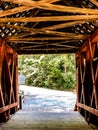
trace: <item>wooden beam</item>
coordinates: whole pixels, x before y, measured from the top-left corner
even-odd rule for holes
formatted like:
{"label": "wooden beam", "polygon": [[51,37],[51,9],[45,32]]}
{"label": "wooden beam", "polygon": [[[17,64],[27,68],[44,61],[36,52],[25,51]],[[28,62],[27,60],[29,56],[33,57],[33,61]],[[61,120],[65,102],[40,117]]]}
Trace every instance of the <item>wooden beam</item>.
{"label": "wooden beam", "polygon": [[73,40],[77,39],[75,40],[83,39],[83,40],[88,38],[89,36],[82,35],[81,37],[75,36],[70,37],[72,36],[69,37],[68,36],[66,37],[39,37],[35,38],[37,37],[33,38],[32,37],[26,38],[19,38],[16,36],[10,36],[6,37],[5,41],[6,39],[6,42],[15,42],[22,41],[20,42],[24,41],[28,41],[26,42],[31,41],[44,41],[53,40],[51,41],[57,40],[55,41],[60,40],[64,40],[64,41],[69,40]]}
{"label": "wooden beam", "polygon": [[56,43],[52,44],[54,43],[50,44],[56,46],[60,47],[64,47],[67,48],[65,47],[70,48],[71,48],[75,49],[73,48],[77,49],[80,47],[75,46],[71,45],[73,46],[69,45],[63,44],[54,44]]}
{"label": "wooden beam", "polygon": [[44,3],[39,3],[34,1],[28,0],[29,1],[25,0],[17,0],[19,1],[13,0],[1,0],[7,2],[11,2],[15,4],[20,4],[25,6],[38,8],[48,10],[56,11],[65,12],[71,13],[86,14],[98,14],[98,10],[96,9],[94,9],[80,8],[67,6],[57,5],[46,3],[42,4]]}
{"label": "wooden beam", "polygon": [[97,116],[98,116],[98,110],[95,109],[89,106],[85,105],[86,104],[77,103],[77,106],[84,109],[85,110]]}
{"label": "wooden beam", "polygon": [[44,44],[39,44],[35,45],[32,46],[30,45],[28,46],[24,46],[16,47],[16,49],[26,49],[33,48],[34,49],[35,48],[44,47]]}
{"label": "wooden beam", "polygon": [[61,0],[41,0],[40,2],[44,4],[45,3],[52,3],[60,1]]}
{"label": "wooden beam", "polygon": [[[57,48],[59,47],[55,48],[57,47],[53,48],[54,47],[51,48],[47,47],[45,48],[40,48],[42,49],[36,48],[32,49],[32,48],[27,49],[29,48],[26,49],[25,47],[25,52],[26,51],[44,51],[47,50],[45,51],[54,50],[71,50],[73,48],[59,48],[61,47]],[[24,50],[24,49],[16,49],[16,51],[19,51]]]}
{"label": "wooden beam", "polygon": [[35,45],[31,46],[32,45],[19,47],[16,49],[20,49],[18,50],[23,49],[33,49],[41,47],[45,47],[48,46],[49,48],[49,45],[59,47],[69,48],[73,48],[78,49],[80,47],[74,46],[63,44],[58,44],[56,43],[57,44],[53,43],[50,44],[46,43],[46,44]]}
{"label": "wooden beam", "polygon": [[[47,41],[44,42],[44,41],[42,42],[42,41],[39,41],[39,42],[38,41],[36,42],[36,41],[23,41],[21,42],[21,41],[18,41],[18,43],[17,42],[16,40],[15,43],[17,43],[16,45],[18,45],[18,44],[30,44],[33,45],[33,44],[39,45],[40,44],[42,45],[42,44],[45,44],[45,42],[47,42],[47,44],[51,44],[51,42],[48,41],[48,42]],[[61,44],[69,43],[69,42],[76,42],[76,41],[79,41],[79,39],[69,39],[69,40],[65,40],[63,41],[61,40],[61,41],[59,41],[59,43],[61,43]],[[55,44],[57,43],[58,44],[58,42],[55,42]],[[6,41],[6,42],[10,42],[10,41]],[[13,41],[14,42],[14,41]]]}
{"label": "wooden beam", "polygon": [[18,106],[18,102],[15,102],[15,103],[5,106],[1,108],[0,109],[0,113],[2,113],[14,107]]}
{"label": "wooden beam", "polygon": [[81,20],[97,20],[98,19],[98,15],[76,15],[74,16],[54,16],[40,17],[29,17],[23,18],[25,17],[13,18],[0,18],[0,23],[15,22],[45,22],[60,21],[66,21]]}
{"label": "wooden beam", "polygon": [[[22,12],[27,11],[31,9],[34,9],[34,7],[20,6],[21,7],[16,7],[12,9],[10,9],[0,12],[0,17],[9,16],[7,15],[12,15]],[[37,3],[43,3],[41,2],[51,3],[59,1],[60,0],[40,0],[42,1],[37,1]]]}

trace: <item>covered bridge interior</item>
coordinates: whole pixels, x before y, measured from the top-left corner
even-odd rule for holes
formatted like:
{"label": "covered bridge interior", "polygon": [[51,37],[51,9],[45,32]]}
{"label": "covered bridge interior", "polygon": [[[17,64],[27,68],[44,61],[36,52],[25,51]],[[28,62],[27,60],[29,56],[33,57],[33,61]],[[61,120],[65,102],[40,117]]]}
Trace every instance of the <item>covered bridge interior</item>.
{"label": "covered bridge interior", "polygon": [[94,123],[98,123],[98,28],[97,30],[98,24],[98,4],[97,0],[0,0],[0,121],[7,121],[12,113],[14,113],[17,111],[18,103],[18,63],[17,65],[18,54],[46,54],[63,53],[61,54],[68,53],[75,53],[76,57],[76,61],[77,93],[76,108],[85,118],[89,122]]}

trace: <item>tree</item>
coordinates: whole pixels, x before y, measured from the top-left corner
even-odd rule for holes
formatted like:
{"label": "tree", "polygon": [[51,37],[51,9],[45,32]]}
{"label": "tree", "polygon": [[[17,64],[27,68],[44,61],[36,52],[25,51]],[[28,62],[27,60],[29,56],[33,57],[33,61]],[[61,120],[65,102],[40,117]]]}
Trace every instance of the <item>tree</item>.
{"label": "tree", "polygon": [[44,87],[52,89],[56,89],[63,90],[76,87],[75,86],[75,59],[74,55],[70,54],[63,55],[59,54],[60,55],[54,54],[50,55],[25,55],[19,56],[19,63],[18,61],[19,72],[20,74],[24,74],[26,77],[26,84],[28,85],[40,87]]}

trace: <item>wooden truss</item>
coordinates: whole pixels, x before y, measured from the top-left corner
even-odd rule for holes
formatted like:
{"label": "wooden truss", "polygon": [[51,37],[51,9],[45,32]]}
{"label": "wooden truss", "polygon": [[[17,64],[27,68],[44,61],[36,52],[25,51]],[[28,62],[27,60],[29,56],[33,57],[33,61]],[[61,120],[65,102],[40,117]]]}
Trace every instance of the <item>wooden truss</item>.
{"label": "wooden truss", "polygon": [[98,117],[98,42],[95,41],[96,38],[92,39],[89,39],[86,43],[84,47],[80,49],[81,50],[77,52],[76,57],[77,79],[77,106],[78,110],[85,118],[88,122],[98,123],[97,121]]}
{"label": "wooden truss", "polygon": [[17,86],[18,88],[17,73],[18,75],[17,71],[18,67],[17,69],[17,53],[7,45],[1,40],[0,43],[0,120],[3,121],[3,120],[6,121],[9,119],[10,115],[11,114],[16,112],[17,111],[18,101],[18,97],[17,93],[18,89]]}
{"label": "wooden truss", "polygon": [[18,54],[28,54],[49,53],[73,53],[77,51],[79,47],[83,44],[86,39],[91,36],[91,35],[95,30],[98,25],[98,13],[97,6],[98,2],[90,0],[89,1],[84,3],[84,1],[78,0],[74,1],[74,2],[71,0],[67,1],[63,0],[36,0],[38,1],[30,0],[2,0],[0,3],[0,9],[1,7],[0,16],[0,30],[1,36],[6,42],[10,46],[15,49]]}

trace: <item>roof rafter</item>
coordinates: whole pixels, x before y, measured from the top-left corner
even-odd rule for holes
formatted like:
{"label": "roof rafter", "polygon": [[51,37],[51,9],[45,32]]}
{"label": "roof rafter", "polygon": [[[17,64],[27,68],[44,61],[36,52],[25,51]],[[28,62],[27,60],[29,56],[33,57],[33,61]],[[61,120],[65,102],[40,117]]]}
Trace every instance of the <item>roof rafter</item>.
{"label": "roof rafter", "polygon": [[[34,41],[21,41],[23,42],[19,41],[18,42],[16,41],[9,41],[11,40],[7,41],[7,38],[4,40],[9,43],[9,42],[18,43],[15,45],[25,44],[23,45],[28,44],[34,45],[35,43],[37,45],[42,44],[40,45],[45,44],[49,44],[54,43],[54,42],[44,41],[36,41],[38,42]],[[79,41],[80,39],[75,40],[77,39],[67,39],[69,40],[66,40],[62,41],[64,40],[59,41],[59,43],[60,44],[67,44],[67,43]],[[58,44],[58,42],[56,40],[55,43],[56,44]],[[48,43],[46,43],[46,42],[47,42]]]}
{"label": "roof rafter", "polygon": [[75,16],[54,16],[40,17],[29,17],[23,18],[25,17],[13,18],[0,18],[0,23],[15,22],[48,22],[52,21],[50,22],[55,21],[66,21],[81,20],[94,20],[98,19],[98,15],[77,15]]}
{"label": "roof rafter", "polygon": [[79,36],[78,38],[78,34],[77,36],[73,36],[67,37],[69,36],[63,37],[35,37],[31,38],[33,37],[26,38],[22,38],[15,36],[9,36],[4,39],[8,42],[13,42],[24,41],[28,41],[26,42],[31,41],[46,41],[53,40],[51,41],[57,40],[55,41],[62,40],[66,40],[64,41],[69,40],[75,40],[73,39],[77,40],[81,40],[80,39],[84,40],[88,38],[90,36],[88,35],[84,36],[86,35],[82,35],[81,37]]}
{"label": "roof rafter", "polygon": [[56,11],[65,12],[71,13],[86,14],[95,14],[93,15],[98,14],[98,10],[96,9],[91,9],[83,8],[73,7],[58,5],[51,4],[49,3],[44,3],[43,5],[43,1],[41,4],[41,2],[39,3],[34,1],[28,0],[29,1],[25,0],[17,0],[19,1],[13,0],[2,0],[2,1],[15,3],[16,4],[20,4],[25,6],[38,8],[48,10]]}
{"label": "roof rafter", "polygon": [[[49,48],[48,47],[44,48],[38,49],[40,48],[34,48],[34,51],[39,50],[39,51],[44,50],[42,51],[46,50],[44,51],[49,50],[65,50],[65,48],[61,47],[63,48]],[[26,49],[25,47],[25,50],[29,50],[27,51],[32,50],[33,52],[32,48]],[[73,48],[66,48],[67,50],[71,50]],[[19,51],[24,49],[16,49],[17,51],[20,50]]]}
{"label": "roof rafter", "polygon": [[[28,49],[31,48],[29,49],[33,48],[32,49],[36,48],[41,47],[43,46],[44,48],[44,44],[40,44],[39,46],[38,44],[36,45],[30,46],[32,45],[28,46],[22,46],[21,48],[21,46],[16,49],[26,49],[24,48]],[[77,49],[80,47],[68,45],[64,44],[66,45],[62,44],[64,45],[59,44],[55,44],[51,43],[52,44],[48,44],[48,47],[50,45],[58,47],[63,47],[72,48],[76,48],[74,49],[78,48]]]}
{"label": "roof rafter", "polygon": [[[20,7],[16,7],[12,9],[10,9],[0,12],[0,17],[2,17],[15,14],[25,11],[27,11],[31,9],[34,9],[35,7],[21,6]],[[40,3],[44,2],[48,3],[46,2],[51,3],[56,2],[60,0],[40,0],[42,1],[37,1],[37,3],[38,3],[42,2]]]}

